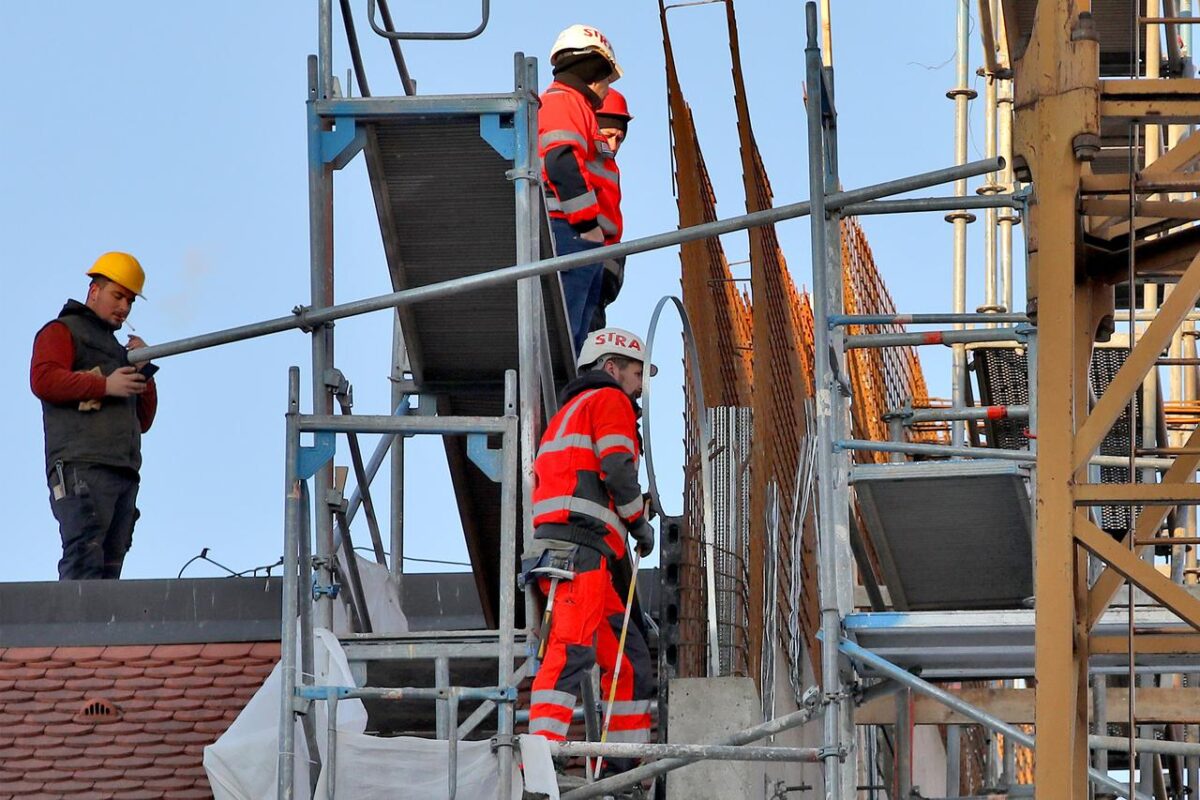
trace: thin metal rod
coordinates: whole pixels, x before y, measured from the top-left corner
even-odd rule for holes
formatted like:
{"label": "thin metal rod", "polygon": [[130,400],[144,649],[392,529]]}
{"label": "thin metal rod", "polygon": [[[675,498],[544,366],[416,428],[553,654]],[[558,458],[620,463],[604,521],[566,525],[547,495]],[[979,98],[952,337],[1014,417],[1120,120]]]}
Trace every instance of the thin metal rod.
{"label": "thin metal rod", "polygon": [[[388,39],[389,43],[405,95],[412,96],[416,94],[416,87],[408,69],[398,40]],[[395,28],[387,0],[378,0],[380,15],[385,30],[390,32],[395,30]]]}
{"label": "thin metal rod", "polygon": [[[381,439],[366,466],[365,473],[365,483],[356,486],[348,502],[346,517],[347,523],[352,523],[363,501],[362,487],[372,483],[388,454],[394,442],[399,443],[398,436],[386,436]],[[408,412],[407,395],[402,394],[401,399],[394,412],[395,416],[403,416]],[[340,534],[340,526],[335,532],[335,545]]]}
{"label": "thin metal rod", "polygon": [[[516,555],[518,530],[518,499],[521,488],[519,472],[520,423],[518,416],[518,376],[514,370],[505,372],[505,415],[503,419],[505,426],[502,442],[501,504],[499,576],[500,574],[498,685],[507,688],[513,681],[514,652]],[[510,800],[512,788],[514,711],[512,702],[498,705],[497,733],[494,743],[497,754],[499,771],[498,800]],[[451,705],[452,736],[458,737],[457,693]]]}
{"label": "thin metal rod", "polygon": [[[977,447],[956,447],[948,445],[933,445],[899,442],[885,442],[849,439],[836,441],[835,445],[838,449],[850,451],[868,451],[902,453],[914,455],[939,456],[1013,461],[1033,464],[1036,460],[1036,454],[1030,451]],[[1106,456],[1098,455],[1091,458],[1089,463],[1099,466],[1127,466],[1129,462],[1125,456]],[[1166,469],[1173,463],[1171,459],[1151,458],[1137,458],[1137,465],[1145,468]]]}
{"label": "thin metal rod", "polygon": [[878,200],[865,203],[858,203],[844,206],[839,210],[844,216],[851,216],[928,212],[933,211],[958,211],[972,209],[993,210],[999,208],[1020,209],[1024,207],[1024,198],[1009,194],[997,194],[993,195],[972,197],[946,197],[916,198],[892,200]]}
{"label": "thin metal rod", "polygon": [[[336,320],[514,282],[523,278],[571,269],[604,260],[668,247],[810,215],[810,202],[800,202],[631,240],[583,252],[543,259],[527,264],[520,264],[414,288],[321,308],[301,308],[291,315],[185,338],[139,350],[139,358],[150,360],[295,329],[310,329]],[[826,208],[835,209],[848,204],[906,192],[955,180],[960,176],[978,175],[995,168],[1002,159],[979,161],[848,191],[833,193],[826,197]]]}
{"label": "thin metal rod", "polygon": [[[954,141],[955,163],[962,164],[967,161],[968,113],[968,101],[975,94],[969,85],[968,65],[969,45],[969,0],[956,0],[956,86],[949,94],[954,104]],[[955,182],[955,195],[964,199],[964,207],[946,216],[953,226],[953,312],[966,313],[967,279],[967,225],[975,217],[966,213],[967,179],[963,177]],[[965,347],[956,344],[952,357],[952,398],[954,407],[964,406],[967,376]],[[956,446],[964,444],[966,427],[960,424],[951,424],[951,443]]]}
{"label": "thin metal rod", "polygon": [[628,758],[691,758],[708,760],[743,761],[803,762],[814,763],[820,761],[820,748],[680,744],[588,742],[584,741],[550,741],[549,746],[551,756],[574,757]]}
{"label": "thin metal rod", "polygon": [[[839,649],[853,660],[869,666],[875,671],[907,686],[917,692],[933,698],[948,708],[992,730],[1004,734],[1007,740],[1031,749],[1035,747],[1034,737],[994,716],[964,701],[952,694],[914,675],[848,639],[841,638]],[[1153,800],[1149,796],[1139,793],[1128,793],[1128,788],[1106,775],[1089,767],[1088,772],[1092,782],[1117,793],[1121,797],[1134,797],[1138,800]]]}
{"label": "thin metal rod", "polygon": [[461,700],[489,700],[495,702],[512,704],[517,699],[516,690],[510,687],[470,687],[456,686],[434,687],[399,687],[389,688],[321,685],[300,687],[296,693],[302,698],[316,700],[327,700],[335,697],[341,699],[367,699],[398,702],[403,701],[431,701],[446,700],[456,693]]}
{"label": "thin metal rod", "polygon": [[360,46],[353,18],[353,14],[350,0],[339,0],[339,5],[345,31],[354,72],[359,88],[360,96],[365,97],[370,97],[371,93],[363,64]]}
{"label": "thin metal rod", "polygon": [[467,433],[499,434],[505,432],[503,417],[463,416],[425,417],[421,416],[363,415],[346,416],[325,414],[323,415],[302,415],[298,422],[301,432],[365,433],[386,434],[426,434],[449,435]]}
{"label": "thin metal rod", "polygon": [[295,723],[293,703],[296,684],[297,613],[299,587],[299,559],[300,491],[297,470],[300,441],[298,426],[300,383],[299,367],[290,367],[288,374],[288,401],[286,419],[285,460],[285,501],[284,544],[282,586],[280,688],[280,739],[277,763],[277,797],[281,800],[292,797],[295,755]]}
{"label": "thin metal rod", "polygon": [[845,349],[858,349],[915,346],[934,345],[956,345],[968,343],[1007,341],[1019,340],[1025,334],[1020,328],[965,329],[917,332],[849,335],[845,337]]}
{"label": "thin metal rod", "polygon": [[[844,412],[840,383],[833,369],[840,370],[840,354],[836,348],[839,331],[829,329],[826,314],[841,311],[834,295],[840,295],[840,265],[831,264],[828,249],[830,208],[827,183],[831,143],[826,140],[826,103],[832,104],[832,98],[826,96],[818,34],[817,9],[812,1],[806,4],[806,83],[810,93],[806,104],[808,143],[809,190],[812,205],[811,232],[812,270],[814,286],[815,395],[826,400],[817,403],[818,455],[818,474],[823,477],[818,483],[818,591],[821,614],[821,631],[832,641],[840,635],[841,619],[837,588],[837,510],[839,481],[835,472],[841,467],[832,444],[837,438],[837,417]],[[825,796],[831,800],[843,800],[842,759],[842,711],[840,667],[837,649],[829,645],[821,651],[822,691],[827,703],[824,709],[823,740],[828,750],[823,762]]]}
{"label": "thin metal rod", "polygon": [[937,408],[921,409],[908,409],[898,413],[907,424],[950,420],[1011,419],[1028,418],[1031,409],[1026,405],[1018,405],[1006,406],[998,406],[970,407],[962,409],[941,409]]}
{"label": "thin metal rod", "polygon": [[376,0],[368,0],[368,19],[375,33],[389,40],[417,40],[458,41],[471,39],[480,35],[487,27],[490,16],[490,5],[489,0],[481,0],[481,21],[476,28],[461,32],[401,32],[382,29],[375,23],[375,8]]}
{"label": "thin metal rod", "polygon": [[[650,779],[695,762],[696,757],[665,758],[649,764],[644,764],[625,772],[561,794],[562,800],[584,800],[602,797],[615,791]],[[730,735],[712,744],[725,745],[744,745],[801,726],[811,720],[820,710],[820,706],[810,706]]]}
{"label": "thin metal rod", "polygon": [[859,325],[863,326],[882,325],[973,323],[1029,323],[1028,315],[1018,313],[978,313],[971,312],[963,314],[943,313],[878,314],[831,314],[828,318],[829,326]]}
{"label": "thin metal rod", "polygon": [[[357,434],[347,434],[347,438],[356,485],[355,496],[361,499],[361,504],[365,511],[374,554],[377,563],[383,565],[387,563],[381,532],[370,490],[370,483],[373,475],[369,475],[363,460],[360,443]],[[350,521],[347,505],[347,511],[338,515],[334,532],[334,549],[339,546],[343,533],[348,536]],[[349,394],[341,394],[337,396],[341,413],[345,416],[352,416],[352,409]],[[385,437],[381,444],[386,448],[392,437]],[[348,557],[353,557],[352,551]]]}

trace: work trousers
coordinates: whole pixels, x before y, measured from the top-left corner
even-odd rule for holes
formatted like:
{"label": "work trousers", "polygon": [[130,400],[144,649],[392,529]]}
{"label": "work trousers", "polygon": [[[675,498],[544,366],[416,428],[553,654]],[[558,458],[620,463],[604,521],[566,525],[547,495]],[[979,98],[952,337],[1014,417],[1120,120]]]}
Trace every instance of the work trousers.
{"label": "work trousers", "polygon": [[[598,262],[558,273],[561,279],[576,355],[580,351],[588,333],[597,307],[600,301],[604,270],[602,262]],[[552,217],[550,221],[555,244],[555,254],[560,256],[598,248],[604,245],[582,239],[566,220]]]}
{"label": "work trousers", "polygon": [[[624,600],[616,591],[604,558],[600,557],[599,567],[580,571],[572,581],[561,580],[556,591],[545,657],[532,684],[529,731],[560,742],[566,738],[582,682],[589,679],[592,666],[598,662],[601,670],[602,699],[606,705],[610,692],[625,609]],[[651,722],[650,705],[655,689],[648,648],[638,625],[631,619],[627,633],[607,741],[641,743],[649,741]],[[541,579],[539,584],[544,595],[549,593],[549,580]]]}
{"label": "work trousers", "polygon": [[49,480],[51,509],[59,525],[63,554],[58,564],[59,580],[90,579],[116,579],[120,577],[125,556],[131,546],[134,527],[139,514],[136,505],[139,483],[139,476],[132,470],[85,463],[61,463],[61,473],[57,466],[50,472]]}

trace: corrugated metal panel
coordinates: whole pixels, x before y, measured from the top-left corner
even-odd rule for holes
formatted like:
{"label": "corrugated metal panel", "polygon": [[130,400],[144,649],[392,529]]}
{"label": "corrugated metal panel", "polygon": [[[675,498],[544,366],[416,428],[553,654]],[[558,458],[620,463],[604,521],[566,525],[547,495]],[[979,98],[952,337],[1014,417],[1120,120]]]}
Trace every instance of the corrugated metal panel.
{"label": "corrugated metal panel", "polygon": [[902,610],[1016,608],[1033,593],[1032,529],[1026,473],[1016,464],[980,461],[870,465],[855,467],[851,478],[872,533],[894,606]]}

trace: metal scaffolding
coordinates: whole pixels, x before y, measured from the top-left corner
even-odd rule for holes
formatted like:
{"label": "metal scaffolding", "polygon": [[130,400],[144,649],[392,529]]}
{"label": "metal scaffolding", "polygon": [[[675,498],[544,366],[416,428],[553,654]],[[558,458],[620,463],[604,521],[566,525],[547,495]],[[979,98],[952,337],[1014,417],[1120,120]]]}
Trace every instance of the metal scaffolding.
{"label": "metal scaffolding", "polygon": [[[1185,25],[1166,2],[1162,18],[1132,13],[1133,76],[1119,82],[1099,77],[1115,51],[1082,0],[979,1],[987,71],[988,159],[966,162],[968,0],[959,1],[956,166],[853,190],[840,188],[834,71],[814,2],[805,4],[809,199],[566,256],[542,258],[542,210],[536,149],[536,62],[517,53],[512,94],[417,97],[402,68],[406,97],[338,97],[332,76],[332,0],[319,0],[319,55],[310,59],[308,107],[311,305],[286,316],[151,347],[146,360],[297,328],[312,335],[312,414],[300,414],[300,369],[289,371],[286,445],[284,586],[278,797],[292,797],[295,724],[298,716],[313,759],[318,750],[312,702],[328,705],[327,776],[334,787],[337,702],[346,699],[434,701],[450,754],[449,795],[455,796],[455,745],[494,712],[501,799],[510,797],[517,685],[537,668],[520,650],[536,651],[532,595],[520,630],[515,582],[517,554],[531,539],[532,465],[543,420],[553,413],[558,377],[552,329],[558,271],[807,216],[811,232],[817,559],[821,640],[819,689],[807,692],[799,710],[713,743],[627,745],[569,742],[552,747],[556,754],[659,759],[562,795],[573,800],[599,796],[707,758],[820,763],[827,800],[856,799],[864,762],[872,787],[880,759],[873,725],[894,725],[896,787],[910,788],[905,760],[912,747],[909,691],[926,695],[955,714],[954,724],[977,723],[1004,736],[1003,775],[1013,777],[1013,743],[1034,748],[1038,796],[1083,800],[1093,784],[1124,798],[1148,798],[1158,787],[1118,784],[1088,753],[1122,750],[1105,729],[1089,739],[1089,727],[1121,716],[1105,706],[1113,689],[1098,681],[1094,715],[1087,691],[1093,675],[1126,675],[1127,758],[1147,777],[1155,758],[1187,758],[1192,791],[1200,768],[1194,743],[1151,744],[1138,736],[1138,675],[1196,675],[1200,601],[1180,583],[1196,583],[1195,561],[1165,577],[1139,553],[1164,541],[1160,531],[1172,506],[1200,504],[1193,480],[1200,461],[1200,432],[1160,443],[1128,413],[1128,454],[1096,453],[1174,338],[1172,367],[1194,366],[1194,310],[1200,294],[1200,249],[1177,224],[1200,217],[1191,199],[1138,199],[1200,189],[1190,168],[1200,155],[1199,139],[1180,136],[1151,168],[1137,160],[1143,129],[1195,122],[1200,82],[1140,76],[1142,32]],[[414,638],[363,637],[347,645],[380,660],[419,656],[436,660],[435,687],[314,686],[313,627],[330,627],[339,583],[336,553],[360,500],[373,520],[369,484],[392,446],[391,569],[398,579],[403,548],[403,438],[414,435],[466,436],[465,456],[495,485],[499,536],[476,569],[482,600],[495,603],[492,633],[442,631]],[[370,124],[416,118],[464,120],[499,155],[512,205],[513,258],[410,287],[395,278],[392,293],[341,304],[334,302],[333,174],[368,148]],[[982,501],[953,521],[999,535],[1028,534],[1016,556],[1032,580],[1034,608],[910,610],[908,595],[892,592],[893,612],[856,611],[853,496],[871,497],[871,483],[900,478],[932,486],[939,507],[965,486],[1013,486],[1011,525]],[[849,216],[949,210],[955,238],[953,313],[884,315],[844,314],[842,221]],[[500,286],[513,292],[515,355],[489,414],[413,413],[407,397],[435,392],[417,380],[411,310],[442,299],[465,302]],[[943,409],[893,409],[892,441],[853,439],[847,350],[920,345],[954,346],[953,404]],[[375,311],[394,314],[393,398],[382,415],[333,414],[347,384],[335,367],[333,321]],[[978,406],[969,401],[968,344],[1021,344],[1025,402]],[[1037,737],[933,681],[1036,679],[1031,709]],[[1129,348],[1093,399],[1092,342],[1112,323],[1114,268],[1128,269]],[[975,315],[966,311],[966,228],[972,208],[986,211],[985,305]],[[1028,222],[1029,314],[1012,311],[1012,226]],[[452,686],[448,660],[468,656],[497,660],[494,685]],[[1100,154],[1108,123],[1125,126],[1127,173],[1085,170]],[[737,642],[718,642],[716,566],[709,551],[710,664],[728,670]],[[823,720],[817,748],[745,747],[819,717]],[[348,436],[359,490],[344,506],[332,467],[337,435]],[[1026,450],[968,436],[984,420],[1022,420]],[[953,424],[950,446],[902,441],[904,425]],[[1121,541],[1093,524],[1093,507],[1129,507]],[[399,63],[399,38],[466,38],[477,33],[396,34],[382,0],[383,30]],[[850,333],[850,327],[949,323],[954,331]],[[909,506],[876,511],[870,536],[887,537],[889,516],[939,511]],[[1172,292],[1138,310],[1138,286],[1168,276]],[[1089,466],[1128,468],[1129,484],[1089,483]],[[1196,544],[1194,517],[1166,542],[1178,558]],[[350,599],[361,629],[370,623],[350,558]],[[952,197],[882,199],[956,181]],[[362,432],[387,437],[366,465],[354,437]],[[891,452],[898,462],[855,466],[855,451]],[[897,703],[888,720],[855,718],[884,700]],[[728,529],[718,538],[738,557],[746,532]],[[745,614],[734,575],[721,602]],[[1130,588],[1126,610],[1107,610],[1123,580]],[[908,578],[898,557],[886,568],[896,588]],[[988,175],[980,197],[966,197],[966,180]],[[737,439],[743,422],[730,417],[720,436]],[[936,600],[944,575],[921,575]],[[483,702],[460,724],[459,700]],[[904,456],[953,459],[933,466],[902,461]],[[715,496],[705,451],[704,503]],[[746,502],[734,480],[724,502]],[[1160,607],[1140,608],[1135,586]],[[717,517],[731,527],[736,516],[723,507]],[[382,534],[373,522],[373,545],[382,552]],[[728,481],[738,467],[727,463],[718,472]],[[1174,400],[1195,402],[1182,384]],[[1016,183],[1033,183],[1035,203]],[[956,751],[947,775],[959,776]]]}

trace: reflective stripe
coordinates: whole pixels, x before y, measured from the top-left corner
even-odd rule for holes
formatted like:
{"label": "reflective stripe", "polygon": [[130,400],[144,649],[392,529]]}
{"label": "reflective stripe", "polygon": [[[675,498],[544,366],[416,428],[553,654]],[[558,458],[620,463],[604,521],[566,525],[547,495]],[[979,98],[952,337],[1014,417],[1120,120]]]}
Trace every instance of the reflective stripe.
{"label": "reflective stripe", "polygon": [[569,434],[544,442],[539,449],[539,454],[543,453],[556,452],[572,448],[582,448],[590,451],[594,449],[593,443],[591,437],[585,434]]}
{"label": "reflective stripe", "polygon": [[[584,210],[592,206],[597,204],[597,198],[594,190],[589,190],[588,192],[573,198],[564,201],[559,199],[559,210],[565,214],[569,214]],[[602,222],[600,227],[604,228]]]}
{"label": "reflective stripe", "polygon": [[577,144],[585,150],[587,149],[587,140],[580,134],[576,132],[562,129],[545,132],[539,136],[539,146],[544,149],[548,149],[548,146],[558,143],[573,143]]}
{"label": "reflective stripe", "polygon": [[569,403],[569,404],[564,410],[560,411],[563,415],[556,434],[556,438],[562,435],[567,428],[569,422],[581,404],[596,393],[600,389],[593,389],[579,395]]}
{"label": "reflective stripe", "polygon": [[624,524],[614,511],[606,506],[584,498],[561,496],[543,500],[534,504],[532,512],[535,518],[543,514],[555,513],[564,510],[589,516],[598,520],[620,532],[624,532]]}
{"label": "reflective stripe", "polygon": [[[613,743],[644,743],[649,741],[649,728],[643,728],[627,730],[614,730],[610,729],[607,734],[606,741]],[[531,722],[531,731],[533,730]]]}
{"label": "reflective stripe", "polygon": [[627,503],[618,506],[617,511],[620,516],[627,519],[633,517],[644,508],[644,500],[641,496]]}
{"label": "reflective stripe", "polygon": [[636,453],[636,446],[633,439],[627,436],[616,434],[610,434],[600,438],[596,445],[596,450],[598,455],[611,448],[619,447],[631,453]]}
{"label": "reflective stripe", "polygon": [[531,717],[529,724],[529,730],[531,734],[535,734],[544,731],[548,733],[560,736],[565,736],[569,731],[570,723],[561,721],[550,717]]}
{"label": "reflective stripe", "polygon": [[598,224],[604,233],[612,235],[615,235],[618,231],[617,227],[614,222],[604,215],[603,214],[599,214],[596,219]]}
{"label": "reflective stripe", "polygon": [[545,195],[545,207],[547,211],[561,211],[561,205],[556,197],[547,192]]}
{"label": "reflective stripe", "polygon": [[612,715],[634,715],[649,714],[651,710],[651,700],[647,699],[646,700],[624,701],[614,701],[612,705]]}
{"label": "reflective stripe", "polygon": [[598,177],[615,183],[619,183],[619,172],[609,169],[599,160],[585,162],[585,166],[587,170]]}
{"label": "reflective stripe", "polygon": [[531,693],[531,706],[542,703],[555,705],[567,708],[573,710],[576,703],[576,696],[572,693],[555,690],[536,690]]}

